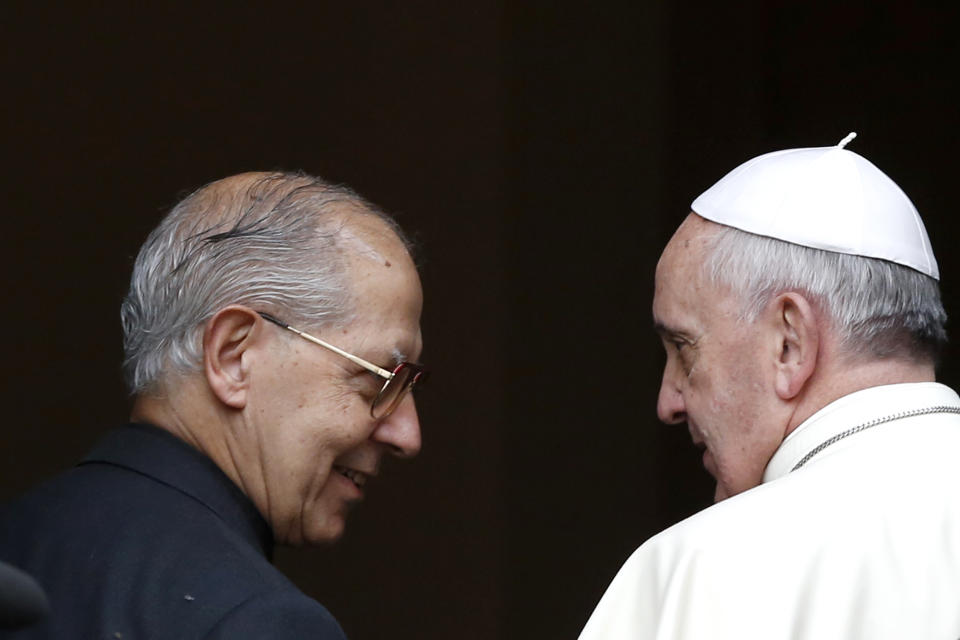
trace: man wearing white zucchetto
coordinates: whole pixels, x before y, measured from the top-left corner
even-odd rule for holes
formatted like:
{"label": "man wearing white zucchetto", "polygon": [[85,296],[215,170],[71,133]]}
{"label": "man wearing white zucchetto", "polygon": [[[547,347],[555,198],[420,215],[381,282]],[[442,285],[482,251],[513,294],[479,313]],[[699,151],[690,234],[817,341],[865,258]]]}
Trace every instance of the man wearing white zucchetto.
{"label": "man wearing white zucchetto", "polygon": [[872,163],[845,148],[853,133],[835,147],[782,150],[746,161],[699,197],[663,252],[656,271],[653,317],[667,354],[657,409],[662,422],[685,425],[716,483],[715,504],[649,539],[627,560],[594,610],[580,640],[707,639],[820,640],[959,639],[960,630],[960,399],[952,389],[935,382],[935,360],[946,339],[937,265],[922,220],[904,192]]}

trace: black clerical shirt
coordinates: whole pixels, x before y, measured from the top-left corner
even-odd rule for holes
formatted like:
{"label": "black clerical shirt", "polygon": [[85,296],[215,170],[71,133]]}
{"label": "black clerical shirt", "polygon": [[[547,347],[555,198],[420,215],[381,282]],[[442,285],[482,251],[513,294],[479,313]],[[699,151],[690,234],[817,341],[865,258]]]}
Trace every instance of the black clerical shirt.
{"label": "black clerical shirt", "polygon": [[115,640],[178,639],[314,638],[344,640],[342,629],[324,607],[301,592],[270,563],[273,542],[269,527],[249,500],[212,461],[168,432],[149,425],[133,424],[107,434],[82,463],[0,510],[0,558],[34,576],[49,595],[52,613],[42,624],[4,637],[19,638],[76,638]]}

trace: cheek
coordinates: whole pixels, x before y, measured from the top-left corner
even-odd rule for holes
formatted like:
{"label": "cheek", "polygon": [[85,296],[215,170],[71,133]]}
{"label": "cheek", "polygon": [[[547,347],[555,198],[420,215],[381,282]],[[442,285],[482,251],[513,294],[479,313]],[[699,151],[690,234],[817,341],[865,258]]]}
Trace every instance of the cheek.
{"label": "cheek", "polygon": [[301,461],[326,457],[326,451],[336,455],[344,448],[352,445],[356,438],[351,435],[351,426],[364,422],[369,412],[353,392],[342,385],[322,385],[308,385],[294,389],[288,389],[288,393],[276,396],[269,406],[262,407],[259,412],[261,425],[272,434],[267,443],[275,442],[284,449],[286,455]]}
{"label": "cheek", "polygon": [[767,453],[768,444],[767,430],[770,423],[769,416],[764,413],[763,397],[758,393],[759,386],[746,376],[738,380],[740,386],[731,384],[727,393],[723,393],[713,396],[711,407],[712,414],[706,437],[716,459],[722,478],[734,489],[740,491],[759,482],[754,476],[764,467],[769,457]]}
{"label": "cheek", "polygon": [[757,385],[749,366],[722,367],[704,365],[707,359],[703,358],[699,366],[695,368],[687,381],[687,387],[684,399],[687,409],[708,441],[719,442],[737,438],[739,432],[749,428],[753,421],[754,410],[757,402]]}
{"label": "cheek", "polygon": [[375,427],[375,423],[370,414],[370,405],[366,398],[348,384],[325,395],[311,406],[303,411],[303,418],[308,422],[313,441],[312,445],[315,450],[324,448],[331,451],[335,457],[355,447],[369,438]]}
{"label": "cheek", "polygon": [[319,421],[323,421],[325,417],[334,417],[348,413],[357,401],[355,390],[349,382],[342,379],[330,376],[326,376],[298,389],[296,396],[297,408],[312,415]]}
{"label": "cheek", "polygon": [[728,399],[727,394],[729,387],[729,376],[724,372],[711,365],[709,359],[703,357],[697,365],[685,374],[685,400],[707,416],[715,415],[723,411]]}

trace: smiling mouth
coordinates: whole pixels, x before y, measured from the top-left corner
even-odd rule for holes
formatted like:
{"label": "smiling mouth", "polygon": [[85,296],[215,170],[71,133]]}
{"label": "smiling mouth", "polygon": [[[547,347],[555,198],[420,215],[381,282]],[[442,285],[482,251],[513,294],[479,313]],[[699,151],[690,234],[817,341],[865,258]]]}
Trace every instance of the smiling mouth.
{"label": "smiling mouth", "polygon": [[352,469],[336,465],[334,465],[333,470],[345,477],[355,484],[359,488],[363,488],[368,479],[368,475],[362,472]]}

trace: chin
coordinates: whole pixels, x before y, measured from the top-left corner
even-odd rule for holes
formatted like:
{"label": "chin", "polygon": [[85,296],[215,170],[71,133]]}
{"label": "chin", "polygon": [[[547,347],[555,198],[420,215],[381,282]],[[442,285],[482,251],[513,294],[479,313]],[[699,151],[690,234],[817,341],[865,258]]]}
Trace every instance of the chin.
{"label": "chin", "polygon": [[714,503],[720,502],[726,499],[732,495],[725,487],[718,483],[715,489],[714,499]]}
{"label": "chin", "polygon": [[345,520],[337,518],[335,523],[326,523],[323,527],[316,531],[307,532],[301,545],[304,546],[323,546],[333,544],[340,540],[345,531]]}
{"label": "chin", "polygon": [[275,541],[282,546],[296,547],[323,546],[335,543],[341,538],[345,530],[345,519],[342,515],[326,516],[319,522],[314,523],[314,525],[291,531],[283,532],[274,531]]}

